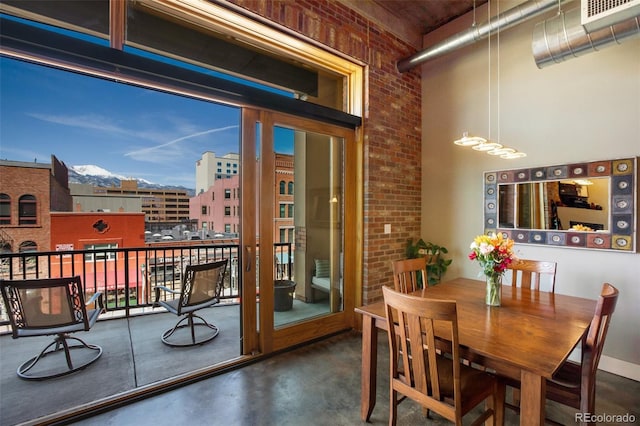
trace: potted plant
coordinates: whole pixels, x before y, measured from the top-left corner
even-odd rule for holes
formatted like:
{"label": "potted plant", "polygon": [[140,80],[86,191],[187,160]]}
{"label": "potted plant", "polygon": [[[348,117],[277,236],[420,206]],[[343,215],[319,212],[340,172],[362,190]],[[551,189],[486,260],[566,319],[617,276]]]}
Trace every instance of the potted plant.
{"label": "potted plant", "polygon": [[448,253],[447,248],[430,242],[426,242],[422,239],[420,239],[414,243],[414,239],[408,239],[406,247],[406,258],[417,258],[421,256],[428,257],[427,270],[427,275],[428,285],[434,285],[440,282],[448,267],[452,263],[452,259],[446,259],[443,255]]}

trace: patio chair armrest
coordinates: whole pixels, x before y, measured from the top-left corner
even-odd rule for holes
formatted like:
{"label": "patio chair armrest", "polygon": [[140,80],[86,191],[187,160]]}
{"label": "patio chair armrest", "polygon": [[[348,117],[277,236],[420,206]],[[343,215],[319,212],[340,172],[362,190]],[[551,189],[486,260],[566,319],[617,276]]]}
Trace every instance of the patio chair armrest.
{"label": "patio chair armrest", "polygon": [[87,301],[86,301],[85,305],[88,306],[96,302],[97,301],[98,306],[100,310],[104,310],[103,296],[102,298],[103,294],[102,292],[97,292],[93,294],[93,296]]}
{"label": "patio chair armrest", "polygon": [[162,290],[168,293],[174,294],[178,294],[182,293],[179,291],[177,291],[165,286],[154,286],[153,289],[155,293],[155,299],[153,303],[154,303],[155,306],[158,302],[160,298],[160,290]]}

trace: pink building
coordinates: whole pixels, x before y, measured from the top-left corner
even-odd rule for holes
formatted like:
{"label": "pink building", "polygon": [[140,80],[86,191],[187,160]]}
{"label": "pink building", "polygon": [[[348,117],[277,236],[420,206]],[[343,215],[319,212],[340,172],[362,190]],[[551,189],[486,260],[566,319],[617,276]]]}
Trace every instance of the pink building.
{"label": "pink building", "polygon": [[201,192],[190,199],[189,203],[190,219],[197,220],[198,228],[206,232],[212,237],[218,233],[239,233],[239,176],[236,175],[229,178],[216,179],[213,184],[208,190]]}

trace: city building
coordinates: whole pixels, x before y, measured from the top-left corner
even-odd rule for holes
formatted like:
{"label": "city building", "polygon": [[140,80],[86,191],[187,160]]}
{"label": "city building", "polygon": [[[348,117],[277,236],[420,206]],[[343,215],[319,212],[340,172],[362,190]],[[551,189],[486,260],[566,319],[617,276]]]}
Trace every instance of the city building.
{"label": "city building", "polygon": [[[95,291],[116,290],[119,283],[124,282],[126,270],[130,271],[128,279],[137,288],[140,283],[138,257],[136,252],[110,252],[111,249],[128,248],[139,248],[145,246],[145,214],[141,212],[128,213],[118,212],[51,212],[51,251],[96,250],[101,252],[88,254],[83,257],[67,255],[60,258],[53,256],[50,271],[51,276],[68,276],[76,271],[86,271],[84,286]],[[128,263],[127,268],[123,267],[124,263]]]}
{"label": "city building", "polygon": [[33,163],[4,160],[0,161],[0,250],[6,252],[47,251],[50,247],[50,212],[67,212],[72,210],[72,202],[68,182],[68,169],[65,164],[52,155],[50,164],[34,162]]}
{"label": "city building", "polygon": [[206,191],[210,188],[217,179],[229,178],[233,176],[238,175],[240,167],[240,159],[239,154],[233,153],[229,153],[218,158],[215,153],[210,151],[205,151],[200,159],[196,161],[196,195]]}
{"label": "city building", "polygon": [[216,235],[231,234],[237,234],[239,231],[239,174],[228,178],[216,179],[210,187],[205,191],[197,193],[194,197],[190,198],[189,202],[190,218],[197,224],[197,228],[210,238],[214,238]]}
{"label": "city building", "polygon": [[294,229],[294,157],[291,155],[275,153],[275,188],[274,193],[276,199],[274,205],[274,231],[273,233],[275,242],[287,242],[295,244]]}
{"label": "city building", "polygon": [[[217,177],[206,191],[199,192],[190,199],[190,218],[197,223],[197,227],[210,237],[223,234],[237,234],[239,230],[239,174],[229,176]],[[294,232],[294,164],[292,155],[276,153],[275,158],[276,175],[274,183],[275,200],[274,205],[274,243],[284,242],[295,243]],[[231,157],[237,157],[237,154],[227,154]],[[196,175],[198,172],[198,166],[196,166]]]}
{"label": "city building", "polygon": [[141,206],[142,210],[145,214],[145,219],[147,230],[154,231],[158,231],[171,228],[178,225],[190,223],[189,208],[189,196],[187,190],[171,189],[140,188],[137,181],[133,180],[122,180],[120,187],[94,187],[94,195],[126,197],[129,196],[137,196],[141,198]]}
{"label": "city building", "polygon": [[142,197],[138,195],[126,195],[104,194],[103,189],[89,184],[84,184],[70,183],[69,185],[71,194],[73,199],[73,211],[78,212],[143,212],[142,207]]}

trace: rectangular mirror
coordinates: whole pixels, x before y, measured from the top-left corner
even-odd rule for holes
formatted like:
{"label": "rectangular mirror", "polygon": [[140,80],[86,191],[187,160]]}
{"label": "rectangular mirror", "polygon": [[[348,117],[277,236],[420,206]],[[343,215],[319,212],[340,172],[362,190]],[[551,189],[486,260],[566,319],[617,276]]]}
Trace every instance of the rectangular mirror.
{"label": "rectangular mirror", "polygon": [[579,248],[636,251],[637,217],[637,158],[625,159],[500,171],[486,172],[484,176],[485,232],[500,232],[519,243],[530,244],[543,244]]}

